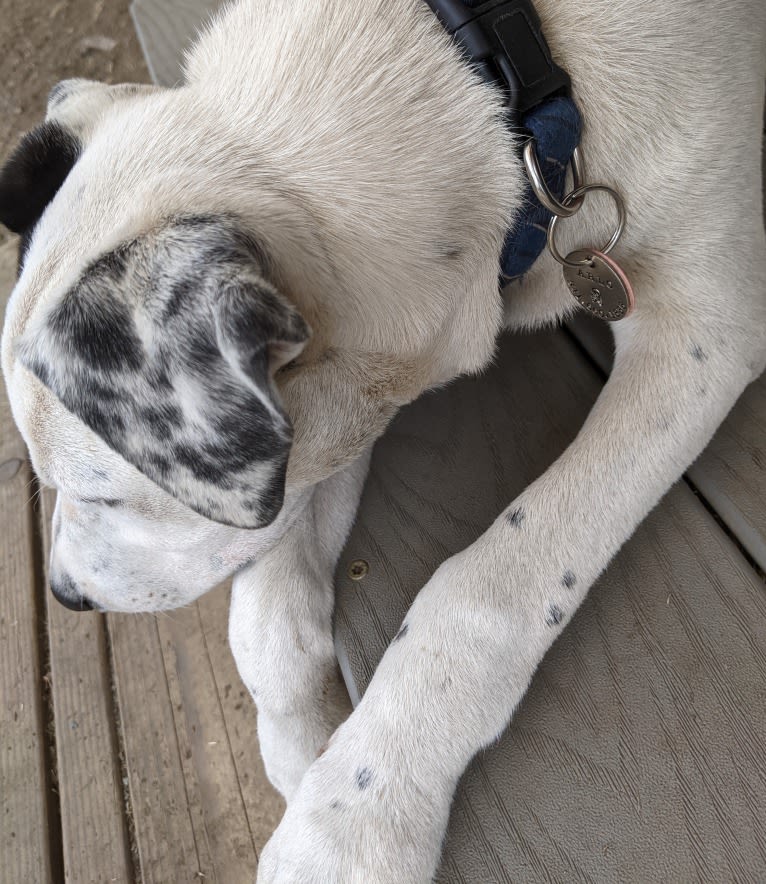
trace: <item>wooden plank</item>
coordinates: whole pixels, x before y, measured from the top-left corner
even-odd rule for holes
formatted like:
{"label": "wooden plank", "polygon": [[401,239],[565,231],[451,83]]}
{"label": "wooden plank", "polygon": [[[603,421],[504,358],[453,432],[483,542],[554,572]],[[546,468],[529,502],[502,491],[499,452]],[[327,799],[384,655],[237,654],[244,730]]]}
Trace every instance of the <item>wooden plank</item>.
{"label": "wooden plank", "polygon": [[228,588],[219,588],[198,604],[154,618],[109,616],[136,838],[144,883],[201,879],[224,884],[254,879],[258,854],[281,817],[284,806],[265,778],[259,755],[254,706],[238,676],[226,642]]}
{"label": "wooden plank", "polygon": [[[77,613],[66,610],[46,591],[52,692],[55,724],[55,740],[65,876],[68,884],[94,884],[98,882],[131,882],[133,877],[125,816],[118,747],[112,704],[111,678],[103,616],[95,613]],[[42,493],[41,519],[46,563],[50,552],[50,522],[55,504],[55,493],[49,489]]]}
{"label": "wooden plank", "polygon": [[[49,847],[48,802],[50,795],[46,781],[41,669],[41,652],[38,635],[39,621],[35,575],[31,473],[24,444],[14,425],[3,385],[0,389],[0,867],[3,879],[11,882],[44,882],[50,880],[51,870]],[[0,245],[0,299],[3,310],[15,278],[16,252],[15,239]]]}
{"label": "wooden plank", "polygon": [[176,734],[170,693],[156,619],[131,615],[108,615],[107,620],[112,649],[114,675],[120,714],[123,747],[133,816],[132,820],[143,884],[162,884],[200,880],[211,870],[210,852],[200,816],[198,791],[193,782],[187,784],[181,752]]}
{"label": "wooden plank", "polygon": [[[766,452],[766,374],[749,386],[699,459],[688,469],[688,477],[697,490],[703,495],[739,542],[762,569],[766,570]],[[583,347],[606,374],[611,370],[613,359],[613,341],[611,333],[605,324],[579,313],[569,328]]]}
{"label": "wooden plank", "polygon": [[[766,594],[761,580],[684,483],[679,483],[628,543],[545,660],[505,737],[477,758],[459,786],[439,880],[443,882],[518,881],[766,880],[766,759],[762,750],[766,723]],[[600,390],[600,380],[563,333],[506,339],[496,365],[482,378],[466,379],[407,408],[377,447],[358,521],[342,558],[337,577],[337,640],[347,658],[347,673],[360,694],[419,589],[444,558],[468,545],[515,495],[549,465],[576,433]],[[367,560],[369,575],[358,583],[346,577],[351,560]]]}
{"label": "wooden plank", "polygon": [[[174,713],[175,724],[187,782],[193,783],[198,793],[199,818],[207,836],[210,853],[210,870],[202,869],[208,878],[222,882],[250,880],[254,877],[257,859],[246,807],[213,666],[212,658],[226,648],[210,647],[197,604],[158,620]],[[223,590],[211,594],[207,607],[221,606],[228,612],[228,594]],[[258,744],[253,729],[250,746]],[[251,702],[248,697],[241,697],[243,702]]]}
{"label": "wooden plank", "polygon": [[131,5],[131,12],[152,79],[157,85],[174,86],[181,80],[183,52],[193,41],[196,34],[210,16],[223,4],[223,0],[136,0]]}
{"label": "wooden plank", "polygon": [[249,827],[256,853],[260,853],[282,817],[285,807],[283,800],[273,787],[266,776],[256,739],[257,729],[257,717],[255,705],[240,677],[228,643],[229,589],[208,594],[198,603],[203,633],[209,653],[230,747],[245,808]]}

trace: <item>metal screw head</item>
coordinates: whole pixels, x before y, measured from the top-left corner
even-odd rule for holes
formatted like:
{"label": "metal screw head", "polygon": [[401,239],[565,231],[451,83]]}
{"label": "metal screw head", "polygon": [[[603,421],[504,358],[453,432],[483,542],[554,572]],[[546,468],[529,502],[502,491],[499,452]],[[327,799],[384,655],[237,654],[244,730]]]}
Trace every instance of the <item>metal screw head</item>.
{"label": "metal screw head", "polygon": [[351,563],[348,570],[348,576],[355,581],[361,581],[369,574],[369,564],[363,560],[356,560]]}

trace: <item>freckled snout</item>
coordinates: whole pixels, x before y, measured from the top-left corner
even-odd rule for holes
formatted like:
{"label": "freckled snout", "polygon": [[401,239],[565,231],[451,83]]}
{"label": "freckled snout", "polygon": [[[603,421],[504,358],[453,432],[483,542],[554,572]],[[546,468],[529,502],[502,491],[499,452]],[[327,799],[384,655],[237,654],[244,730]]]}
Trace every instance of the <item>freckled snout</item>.
{"label": "freckled snout", "polygon": [[52,576],[50,582],[51,591],[54,596],[62,605],[70,610],[77,611],[89,611],[93,610],[93,606],[85,596],[81,592],[72,578],[67,574],[61,574],[54,577]]}

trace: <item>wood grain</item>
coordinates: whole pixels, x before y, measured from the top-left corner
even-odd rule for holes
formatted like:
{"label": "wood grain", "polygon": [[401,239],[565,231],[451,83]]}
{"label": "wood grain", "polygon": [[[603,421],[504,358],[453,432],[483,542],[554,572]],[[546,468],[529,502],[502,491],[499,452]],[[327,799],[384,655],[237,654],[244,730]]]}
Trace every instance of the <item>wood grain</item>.
{"label": "wood grain", "polygon": [[[193,819],[195,831],[203,829],[209,852],[208,865],[201,868],[207,879],[224,883],[251,880],[255,876],[256,854],[245,805],[211,659],[221,649],[209,647],[197,604],[158,619],[159,630],[187,793],[195,812]],[[212,594],[218,603],[228,607],[228,596],[217,592]]]}
{"label": "wood grain", "polygon": [[153,81],[164,86],[175,86],[181,79],[183,54],[207,19],[222,5],[223,0],[136,0],[131,6],[131,11],[139,38]]}
{"label": "wood grain", "polygon": [[258,852],[270,835],[283,813],[283,804],[266,780],[259,754],[254,706],[239,678],[226,641],[228,590],[225,586],[207,595],[202,602],[157,618],[109,615],[136,840],[144,882],[201,881],[234,884],[254,880]]}
{"label": "wood grain", "polygon": [[[454,806],[440,882],[766,880],[766,755],[766,594],[761,580],[684,483],[679,483],[626,546],[544,662],[505,737],[478,757],[462,781]],[[444,558],[469,544],[510,500],[553,461],[577,432],[600,390],[600,381],[563,332],[505,339],[497,364],[483,378],[462,380],[406,409],[377,447],[360,514],[337,573],[336,639],[348,658],[347,674],[361,694],[417,592]],[[345,575],[351,560],[367,560],[369,577],[354,583]]]}
{"label": "wood grain", "polygon": [[171,697],[157,624],[153,617],[136,615],[108,615],[107,620],[111,639],[115,682],[120,712],[123,742],[135,833],[143,884],[166,884],[170,882],[193,882],[212,872],[210,850],[200,808],[199,789],[194,781],[188,783],[184,763],[176,732]]}
{"label": "wood grain", "polygon": [[254,847],[258,855],[284,814],[285,805],[281,797],[272,786],[266,776],[257,741],[257,717],[255,705],[240,677],[228,644],[229,588],[205,595],[198,604],[203,634],[207,645],[232,757]]}
{"label": "wood grain", "polygon": [[[32,477],[25,446],[15,428],[4,385],[0,386],[0,879],[16,882],[47,882],[51,875],[48,820],[48,787],[46,781],[40,645],[33,528]],[[16,244],[13,239],[0,246],[0,306],[3,311],[14,280]]]}
{"label": "wood grain", "polygon": [[[95,884],[99,882],[129,882],[134,879],[128,841],[112,699],[110,668],[107,651],[104,618],[101,614],[69,612],[46,591],[51,680],[54,714],[58,793],[59,791],[65,876],[68,884]],[[55,501],[55,492],[46,489],[41,496],[41,515],[45,563],[50,553],[50,523]]]}

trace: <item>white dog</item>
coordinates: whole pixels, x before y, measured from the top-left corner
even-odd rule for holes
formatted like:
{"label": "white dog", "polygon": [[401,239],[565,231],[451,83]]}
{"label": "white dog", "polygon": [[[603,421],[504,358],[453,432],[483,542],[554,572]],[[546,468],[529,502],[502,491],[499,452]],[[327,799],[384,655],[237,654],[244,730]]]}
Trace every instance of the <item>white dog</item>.
{"label": "white dog", "polygon": [[[421,592],[353,714],[338,678],[331,633],[333,571],[355,513],[372,445],[398,408],[425,390],[488,365],[500,327],[527,328],[561,319],[576,305],[549,255],[500,298],[498,256],[526,185],[518,143],[504,122],[502,96],[475,74],[423,0],[236,0],[217,18],[189,55],[184,86],[171,90],[65,81],[51,93],[46,123],[26,137],[0,176],[0,220],[23,234],[22,271],[9,305],[3,341],[3,366],[14,414],[42,481],[58,489],[51,568],[53,592],[71,607],[150,612],[188,603],[234,573],[230,641],[244,680],[258,705],[261,746],[269,775],[288,800],[288,811],[261,858],[261,882],[425,882],[435,873],[455,785],[471,757],[505,728],[541,659],[619,547],[702,449],[742,391],[766,363],[766,248],[762,223],[760,165],[766,8],[762,0],[717,3],[694,0],[537,0],[552,55],[569,71],[585,122],[583,145],[591,178],[615,183],[627,199],[630,221],[619,251],[636,293],[636,311],[615,327],[617,363],[577,441],[473,546],[443,564]],[[565,231],[587,246],[602,237],[587,209]]]}

